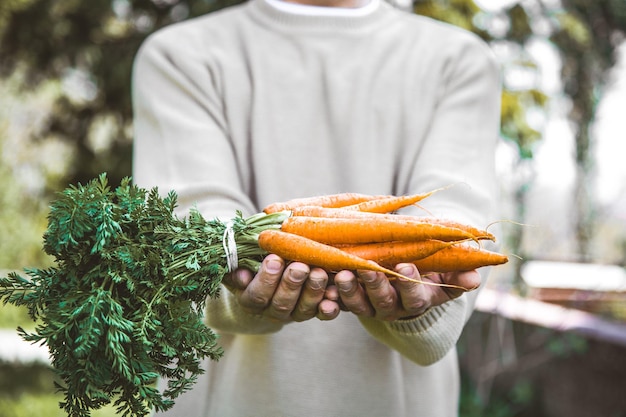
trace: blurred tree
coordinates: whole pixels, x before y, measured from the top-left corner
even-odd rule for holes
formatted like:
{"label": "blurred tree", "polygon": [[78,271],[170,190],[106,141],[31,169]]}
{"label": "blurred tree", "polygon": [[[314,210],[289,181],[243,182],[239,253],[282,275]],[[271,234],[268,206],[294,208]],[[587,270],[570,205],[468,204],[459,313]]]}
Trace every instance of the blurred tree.
{"label": "blurred tree", "polygon": [[73,182],[85,182],[106,170],[113,184],[131,172],[131,125],[130,78],[133,57],[144,38],[155,30],[171,23],[212,11],[237,2],[232,0],[1,0],[0,5],[0,76],[7,77],[17,71],[24,72],[22,87],[28,89],[38,88],[44,80],[57,79],[62,82],[63,92],[58,98],[44,126],[38,133],[38,140],[53,136],[70,142],[77,150],[66,181]]}
{"label": "blurred tree", "polygon": [[578,248],[579,261],[591,261],[593,256],[589,246],[597,228],[591,177],[594,171],[594,142],[591,131],[603,91],[609,81],[610,71],[616,62],[616,49],[626,38],[626,0],[562,0],[562,8],[552,7],[544,0],[539,0],[543,14],[550,17],[549,21],[552,25],[550,38],[558,48],[562,61],[561,71],[564,93],[570,98],[571,106],[569,117],[575,129],[575,158],[577,169],[576,176],[574,217]]}

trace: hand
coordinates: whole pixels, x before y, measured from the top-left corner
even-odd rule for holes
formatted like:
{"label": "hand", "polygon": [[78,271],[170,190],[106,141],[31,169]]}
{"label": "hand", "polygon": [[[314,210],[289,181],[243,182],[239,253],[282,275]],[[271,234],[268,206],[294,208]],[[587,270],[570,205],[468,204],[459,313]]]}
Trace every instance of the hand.
{"label": "hand", "polygon": [[252,314],[263,315],[271,319],[285,323],[293,321],[304,321],[316,317],[322,320],[330,320],[336,318],[340,311],[338,302],[324,297],[329,278],[327,273],[319,268],[311,268],[306,264],[295,262],[285,265],[284,259],[270,253],[263,261],[256,275],[246,269],[239,269],[225,278],[224,283],[236,297],[239,303],[244,309]]}
{"label": "hand", "polygon": [[[358,271],[358,275],[350,271],[340,271],[334,278],[334,282],[338,289],[342,305],[348,310],[357,315],[389,321],[401,319],[409,319],[422,314],[428,309],[439,305],[458,297],[466,291],[459,289],[424,284],[405,279],[397,278],[391,280],[382,273],[371,271]],[[428,282],[450,284],[472,289],[480,285],[480,276],[477,271],[458,272],[441,274],[437,273],[428,273],[421,276],[414,264],[400,264],[396,266],[396,271],[412,279]]]}

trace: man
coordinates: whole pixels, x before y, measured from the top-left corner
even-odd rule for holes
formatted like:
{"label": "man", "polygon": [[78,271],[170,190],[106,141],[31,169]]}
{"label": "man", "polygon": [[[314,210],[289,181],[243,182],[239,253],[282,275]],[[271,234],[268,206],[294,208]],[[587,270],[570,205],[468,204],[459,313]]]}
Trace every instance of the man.
{"label": "man", "polygon": [[[466,31],[398,10],[379,0],[299,0],[298,4],[277,0],[251,0],[244,4],[167,27],[149,38],[139,52],[134,71],[135,141],[134,180],[142,186],[178,191],[181,214],[194,204],[206,217],[231,218],[237,209],[251,215],[269,203],[299,197],[350,191],[371,194],[408,194],[458,184],[428,198],[428,213],[485,227],[495,217],[496,188],[494,154],[499,124],[499,71],[485,43]],[[325,271],[268,255],[259,271],[236,270],[226,281],[221,297],[208,303],[207,324],[219,333],[225,356],[217,362],[206,363],[207,372],[191,392],[179,398],[169,416],[378,416],[456,416],[458,407],[459,379],[455,345],[473,307],[474,292],[458,296],[443,289],[402,280],[390,282],[382,273],[339,271],[331,280]],[[472,287],[482,280],[477,270],[457,274],[429,275],[429,279]],[[396,268],[413,279],[421,275],[410,263]]]}

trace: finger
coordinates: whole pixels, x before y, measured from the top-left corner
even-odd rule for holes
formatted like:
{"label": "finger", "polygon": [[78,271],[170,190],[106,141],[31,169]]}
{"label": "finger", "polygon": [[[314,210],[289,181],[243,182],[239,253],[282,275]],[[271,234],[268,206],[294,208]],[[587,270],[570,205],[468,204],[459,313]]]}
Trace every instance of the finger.
{"label": "finger", "polygon": [[324,298],[334,301],[338,301],[340,300],[339,291],[336,285],[334,283],[332,284],[327,284],[327,286],[324,294]]}
{"label": "finger", "polygon": [[263,261],[256,275],[242,293],[239,298],[239,303],[246,309],[256,314],[260,313],[268,306],[281,279],[284,267],[284,261],[278,256],[270,254]]}
{"label": "finger", "polygon": [[456,272],[443,274],[441,279],[443,283],[450,284],[464,288],[465,289],[445,288],[445,292],[449,297],[450,300],[458,297],[464,293],[475,289],[479,287],[481,283],[481,276],[475,269],[470,271]]}
{"label": "finger", "polygon": [[338,304],[341,311],[348,311],[347,307],[345,305],[341,299],[338,288],[337,287],[334,283],[334,280],[332,284],[327,284],[326,290],[324,295],[324,299],[330,300],[335,302]]}
{"label": "finger", "polygon": [[341,271],[336,274],[334,281],[337,287],[342,304],[351,312],[357,315],[371,317],[375,315],[375,311],[369,301],[364,289],[359,283],[355,274],[350,271]]}
{"label": "finger", "polygon": [[245,289],[253,279],[253,275],[251,271],[247,269],[243,268],[239,268],[232,273],[225,275],[223,282],[226,287],[234,291],[241,291]]}
{"label": "finger", "polygon": [[469,290],[473,290],[479,287],[481,283],[481,276],[477,270],[473,270],[471,271],[465,271],[453,274],[448,283],[460,286]]}
{"label": "finger", "polygon": [[358,271],[369,300],[375,311],[375,316],[382,320],[387,320],[396,319],[399,305],[397,292],[391,284],[387,276],[383,273],[372,271]]}
{"label": "finger", "polygon": [[393,284],[400,298],[400,302],[403,310],[410,315],[420,315],[430,307],[429,298],[429,294],[432,294],[432,289],[414,280],[421,280],[422,278],[414,264],[406,263],[408,264],[400,264],[396,266],[396,271],[409,279],[398,278]]}
{"label": "finger", "polygon": [[321,320],[327,321],[336,318],[339,314],[341,310],[339,305],[337,302],[326,299],[323,299],[318,306],[318,311],[317,318]]}
{"label": "finger", "polygon": [[318,314],[318,306],[324,298],[328,277],[327,273],[323,270],[319,268],[313,268],[310,272],[301,293],[295,309],[292,315],[293,321],[302,321],[310,319],[314,317]]}
{"label": "finger", "polygon": [[290,321],[293,313],[301,294],[304,284],[308,277],[310,272],[308,265],[297,262],[293,262],[286,267],[282,277],[274,294],[267,310],[266,315],[274,319],[285,322]]}

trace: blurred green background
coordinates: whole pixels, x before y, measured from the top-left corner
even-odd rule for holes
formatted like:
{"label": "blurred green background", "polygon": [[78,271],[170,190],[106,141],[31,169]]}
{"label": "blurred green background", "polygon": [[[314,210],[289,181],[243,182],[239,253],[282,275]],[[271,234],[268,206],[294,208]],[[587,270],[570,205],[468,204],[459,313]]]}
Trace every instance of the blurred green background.
{"label": "blurred green background", "polygon": [[[616,172],[609,170],[610,161],[598,157],[626,152],[626,128],[615,120],[616,108],[626,105],[626,66],[620,56],[626,55],[626,1],[620,0],[422,0],[411,3],[397,1],[396,5],[474,31],[491,45],[502,65],[503,82],[501,140],[498,161],[504,212],[504,250],[513,255],[509,264],[492,277],[489,288],[527,301],[534,292],[523,279],[524,265],[535,260],[624,267],[626,263],[626,175],[618,159]],[[0,271],[19,270],[26,266],[44,267],[52,263],[41,250],[41,236],[46,226],[47,205],[56,192],[73,183],[84,183],[105,171],[114,185],[131,172],[132,116],[130,101],[130,74],[133,57],[142,40],[158,28],[234,4],[239,1],[189,0],[1,0],[0,5],[0,241]],[[616,390],[625,376],[624,345],[580,331],[561,329],[484,310],[475,313],[459,345],[464,381],[462,416],[626,416],[626,402]],[[52,382],[55,377],[44,361],[0,359],[0,417],[62,415]],[[626,317],[621,291],[593,303],[571,303],[567,298],[560,304],[575,308],[619,333]],[[32,326],[24,311],[8,306],[0,307],[0,328],[13,333],[16,326]],[[582,378],[597,388],[584,395],[575,386]],[[113,409],[104,409],[95,416],[115,415]],[[0,338],[0,345],[6,346],[10,341]]]}

